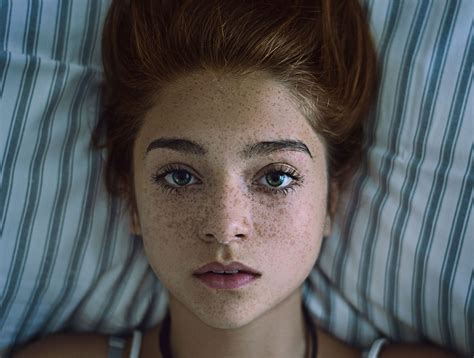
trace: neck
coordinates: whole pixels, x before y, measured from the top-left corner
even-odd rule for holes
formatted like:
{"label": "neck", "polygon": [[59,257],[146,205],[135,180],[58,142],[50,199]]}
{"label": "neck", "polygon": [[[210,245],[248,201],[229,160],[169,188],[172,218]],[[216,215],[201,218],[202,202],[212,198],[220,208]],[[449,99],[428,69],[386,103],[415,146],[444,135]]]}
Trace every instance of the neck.
{"label": "neck", "polygon": [[173,358],[223,356],[230,358],[245,357],[260,357],[264,356],[279,357],[298,357],[305,358],[308,354],[306,345],[307,337],[306,328],[302,310],[301,295],[301,290],[296,290],[291,296],[248,324],[238,328],[224,329],[212,327],[206,324],[170,295],[170,302],[169,306],[171,318],[171,347]]}

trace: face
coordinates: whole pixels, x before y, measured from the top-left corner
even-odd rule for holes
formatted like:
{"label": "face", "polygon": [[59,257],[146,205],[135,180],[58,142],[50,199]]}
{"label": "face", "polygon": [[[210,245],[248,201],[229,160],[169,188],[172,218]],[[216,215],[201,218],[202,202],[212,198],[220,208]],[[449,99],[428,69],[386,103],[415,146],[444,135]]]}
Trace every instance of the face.
{"label": "face", "polygon": [[[238,78],[203,72],[186,75],[167,86],[145,118],[134,145],[134,176],[138,223],[137,231],[142,235],[146,254],[153,269],[172,297],[207,324],[217,328],[235,328],[243,326],[263,315],[298,290],[312,269],[319,252],[326,220],[328,181],[324,145],[307,122],[285,88],[262,73],[256,73]],[[260,272],[261,276],[245,286],[235,289],[213,289],[205,285],[192,274],[197,268],[214,261],[226,263],[238,261]],[[181,139],[193,142],[185,145],[172,145],[162,139]],[[262,145],[262,142],[293,141],[271,145]]]}

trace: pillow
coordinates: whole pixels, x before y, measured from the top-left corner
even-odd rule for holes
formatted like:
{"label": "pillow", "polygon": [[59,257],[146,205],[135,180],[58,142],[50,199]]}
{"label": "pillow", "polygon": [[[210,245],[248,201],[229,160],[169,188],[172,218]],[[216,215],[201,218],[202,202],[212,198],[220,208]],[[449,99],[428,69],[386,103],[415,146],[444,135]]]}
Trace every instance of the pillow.
{"label": "pillow", "polygon": [[[0,39],[2,43],[0,57],[1,110],[0,145],[1,171],[0,208],[0,350],[12,344],[22,343],[40,334],[44,335],[71,326],[76,329],[118,332],[131,329],[146,318],[157,322],[160,312],[159,284],[149,269],[139,240],[129,237],[128,220],[120,203],[107,197],[103,184],[101,153],[89,149],[91,131],[97,119],[99,108],[99,89],[102,73],[100,58],[100,40],[101,28],[109,1],[6,1],[0,8]],[[159,308],[148,313],[149,306]]]}
{"label": "pillow", "polygon": [[382,334],[394,341],[429,341],[469,355],[474,354],[474,317],[473,284],[474,224],[472,214],[473,161],[472,156],[473,138],[472,65],[473,61],[472,28],[473,1],[461,1],[408,1],[365,1],[378,50],[381,80],[378,102],[366,131],[365,159],[349,187],[344,190],[331,237],[326,238],[320,257],[308,283],[310,307],[325,328],[346,341],[365,346]]}

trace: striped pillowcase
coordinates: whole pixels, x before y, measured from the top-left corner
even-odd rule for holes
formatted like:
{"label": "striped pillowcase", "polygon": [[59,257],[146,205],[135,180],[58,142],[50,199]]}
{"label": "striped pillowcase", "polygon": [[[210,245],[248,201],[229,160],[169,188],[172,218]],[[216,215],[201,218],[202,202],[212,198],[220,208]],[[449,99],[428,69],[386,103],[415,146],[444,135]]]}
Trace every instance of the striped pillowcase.
{"label": "striped pillowcase", "polygon": [[[428,1],[409,2],[365,0],[364,4],[369,14],[382,65],[382,85],[378,102],[367,131],[367,156],[350,187],[342,195],[342,206],[331,237],[326,239],[321,257],[305,285],[305,299],[324,327],[339,337],[359,345],[368,345],[375,337],[384,334],[396,340],[412,341],[425,338],[463,353],[474,352],[472,324],[474,320],[472,240],[473,223],[470,219],[473,180],[472,165],[472,49],[470,16],[473,12],[471,1],[432,2]],[[15,1],[3,1],[0,10],[0,106],[2,117],[0,131],[0,349],[62,329],[91,330],[107,333],[121,333],[137,326],[146,327],[154,324],[163,316],[167,301],[166,293],[148,267],[140,240],[128,236],[128,220],[120,203],[106,196],[102,181],[102,154],[89,150],[90,134],[99,112],[100,56],[100,30],[109,1]]]}
{"label": "striped pillowcase", "polygon": [[472,37],[472,17],[474,6],[472,1],[372,1],[365,1],[376,42],[381,70],[381,85],[378,101],[366,131],[365,159],[351,184],[342,195],[342,202],[331,237],[326,238],[320,258],[307,283],[308,303],[326,329],[345,340],[357,344],[367,345],[381,334],[395,341],[417,341],[425,339],[465,354],[474,354],[474,307],[473,284],[474,254],[474,222],[472,217],[473,157],[473,128],[472,68],[474,56]]}
{"label": "striped pillowcase", "polygon": [[102,154],[89,149],[90,136],[99,112],[99,87],[102,76],[100,57],[100,40],[101,28],[109,1],[36,1],[16,0],[0,2],[0,40],[2,51],[0,55],[0,146],[1,168],[0,207],[0,350],[10,345],[24,342],[36,336],[71,327],[82,330],[93,330],[116,333],[134,327],[146,319],[156,322],[161,311],[148,312],[149,307],[161,307],[160,285],[149,268],[139,240],[129,237],[128,220],[120,203],[107,197],[102,181]]}

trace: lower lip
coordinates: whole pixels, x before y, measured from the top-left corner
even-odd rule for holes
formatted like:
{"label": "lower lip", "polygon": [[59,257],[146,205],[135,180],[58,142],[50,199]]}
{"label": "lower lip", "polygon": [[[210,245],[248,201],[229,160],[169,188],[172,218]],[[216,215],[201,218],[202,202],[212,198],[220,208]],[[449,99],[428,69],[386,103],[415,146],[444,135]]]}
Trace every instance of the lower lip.
{"label": "lower lip", "polygon": [[217,289],[234,289],[242,287],[251,282],[260,276],[247,273],[225,274],[218,274],[209,272],[204,274],[195,275],[195,277],[202,281],[203,283],[212,288]]}

